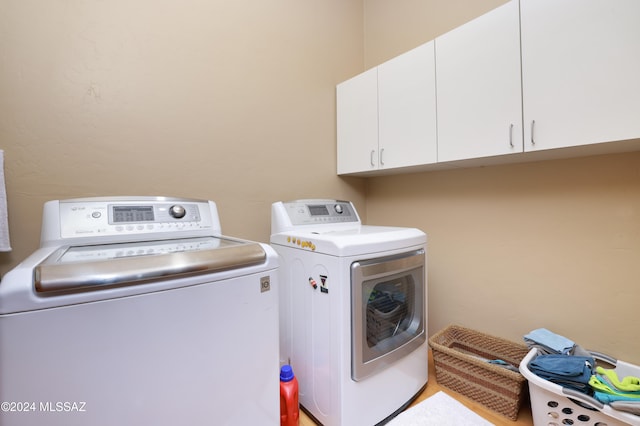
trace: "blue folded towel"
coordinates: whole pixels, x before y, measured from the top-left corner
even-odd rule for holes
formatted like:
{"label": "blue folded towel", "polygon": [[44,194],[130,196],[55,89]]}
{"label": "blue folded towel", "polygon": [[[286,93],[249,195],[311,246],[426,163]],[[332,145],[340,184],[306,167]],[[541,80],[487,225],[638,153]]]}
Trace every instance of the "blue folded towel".
{"label": "blue folded towel", "polygon": [[525,342],[530,345],[537,345],[547,349],[549,353],[568,354],[572,351],[575,345],[575,342],[563,336],[554,333],[544,328],[540,328],[530,332],[530,333],[524,336]]}
{"label": "blue folded towel", "polygon": [[570,388],[587,394],[591,394],[591,388],[589,385],[589,381],[593,373],[593,367],[595,364],[593,357],[572,356],[557,354],[550,354],[548,355],[540,355],[532,360],[529,364],[530,371],[543,378],[564,387]]}

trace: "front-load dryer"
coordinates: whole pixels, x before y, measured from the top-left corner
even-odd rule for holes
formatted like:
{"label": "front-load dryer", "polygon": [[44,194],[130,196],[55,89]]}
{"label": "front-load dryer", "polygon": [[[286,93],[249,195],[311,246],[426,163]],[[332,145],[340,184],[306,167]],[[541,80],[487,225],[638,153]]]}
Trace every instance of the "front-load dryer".
{"label": "front-load dryer", "polygon": [[317,421],[326,426],[369,426],[387,422],[408,405],[425,388],[428,377],[426,251],[426,234],[418,229],[362,225],[354,206],[348,201],[326,200],[300,200],[289,202],[277,202],[272,205],[271,244],[280,257],[280,364],[292,364],[299,383],[299,398],[302,408]]}

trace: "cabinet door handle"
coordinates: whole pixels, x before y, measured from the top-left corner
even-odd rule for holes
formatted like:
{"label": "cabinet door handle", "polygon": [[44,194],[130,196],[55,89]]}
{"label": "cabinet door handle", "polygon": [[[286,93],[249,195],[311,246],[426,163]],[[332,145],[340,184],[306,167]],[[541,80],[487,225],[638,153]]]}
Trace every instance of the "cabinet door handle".
{"label": "cabinet door handle", "polygon": [[534,130],[535,120],[532,120],[531,125],[531,144],[534,145],[535,145],[534,132]]}
{"label": "cabinet door handle", "polygon": [[384,166],[383,156],[384,150],[384,149],[383,147],[380,151],[380,165],[383,166]]}
{"label": "cabinet door handle", "polygon": [[375,150],[371,150],[370,157],[370,163],[373,168],[375,166],[374,159]]}
{"label": "cabinet door handle", "polygon": [[510,147],[514,148],[513,139],[513,127],[514,127],[513,123],[511,123],[509,129],[509,141]]}

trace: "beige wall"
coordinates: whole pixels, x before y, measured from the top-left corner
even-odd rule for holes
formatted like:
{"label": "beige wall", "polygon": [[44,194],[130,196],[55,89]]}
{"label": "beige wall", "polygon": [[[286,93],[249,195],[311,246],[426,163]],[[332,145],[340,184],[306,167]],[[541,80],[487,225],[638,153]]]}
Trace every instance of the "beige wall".
{"label": "beige wall", "polygon": [[[518,341],[531,329],[545,327],[571,338],[586,347],[597,349],[634,363],[640,363],[640,344],[637,314],[640,297],[640,152],[573,159],[373,178],[367,180],[367,223],[420,227],[429,235],[429,332],[433,333],[453,322]],[[414,47],[471,18],[468,10],[491,9],[503,1],[476,1],[366,0],[366,60],[369,67]],[[432,23],[433,27],[423,26],[418,16]]]}
{"label": "beige wall", "polygon": [[507,0],[364,0],[365,50],[365,68],[370,68],[423,43],[432,40],[436,37],[508,1]]}
{"label": "beige wall", "polygon": [[517,340],[534,327],[545,326],[587,345],[640,364],[640,351],[635,314],[640,296],[640,157],[639,153],[366,179],[343,179],[335,176],[335,84],[434,37],[498,5],[504,0],[333,0],[302,2],[293,0],[251,1],[109,1],[44,2],[33,0],[0,0],[0,148],[4,150],[13,253],[0,253],[0,273],[4,273],[38,246],[42,204],[49,199],[105,195],[167,195],[214,199],[219,205],[224,234],[268,241],[270,205],[273,201],[313,196],[353,199],[368,223],[422,227],[429,235],[429,316],[431,333],[453,322]]}
{"label": "beige wall", "polygon": [[290,0],[252,1],[192,0],[72,1],[0,0],[0,150],[4,148],[12,253],[0,253],[0,273],[4,273],[38,247],[43,202],[51,199],[111,195],[164,195],[212,199],[218,203],[224,234],[263,241],[269,240],[271,202],[304,197],[335,197],[355,200],[364,213],[364,181],[339,179],[335,172],[335,84],[363,70],[363,6],[360,0],[328,0],[309,2]]}

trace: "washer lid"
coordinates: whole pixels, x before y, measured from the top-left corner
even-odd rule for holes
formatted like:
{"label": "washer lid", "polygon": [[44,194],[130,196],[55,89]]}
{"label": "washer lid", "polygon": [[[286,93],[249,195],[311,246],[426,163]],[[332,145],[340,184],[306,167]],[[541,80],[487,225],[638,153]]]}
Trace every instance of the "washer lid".
{"label": "washer lid", "polygon": [[150,281],[197,275],[239,268],[263,263],[267,255],[259,243],[215,237],[199,238],[83,246],[70,246],[59,248],[34,268],[34,283],[36,292],[46,294],[54,292],[72,292],[97,290],[107,286],[127,286],[141,284]]}

